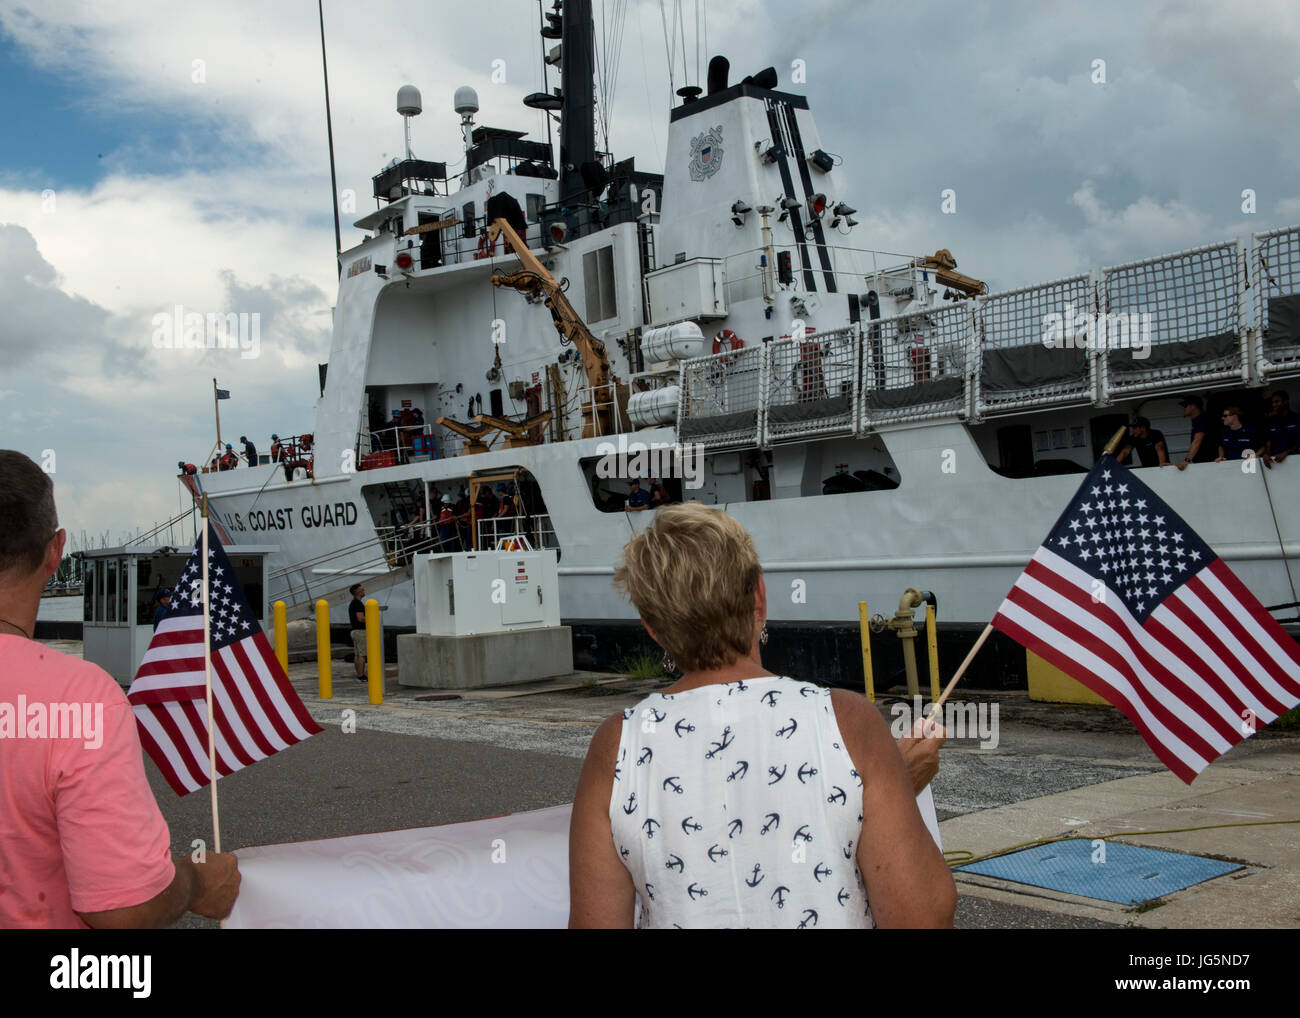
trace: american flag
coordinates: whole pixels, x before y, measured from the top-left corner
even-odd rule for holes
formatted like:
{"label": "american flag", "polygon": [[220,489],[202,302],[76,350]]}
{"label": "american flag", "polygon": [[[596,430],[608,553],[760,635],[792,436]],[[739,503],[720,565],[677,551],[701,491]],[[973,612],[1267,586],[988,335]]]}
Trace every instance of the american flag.
{"label": "american flag", "polygon": [[[241,589],[230,562],[214,533],[208,532],[210,638],[217,774],[225,776],[321,731],[313,721],[290,684]],[[209,757],[204,658],[204,618],[202,598],[202,540],[201,536],[172,592],[171,608],[160,622],[129,691],[142,744],[179,796],[196,790],[209,783]]]}
{"label": "american flag", "polygon": [[1119,708],[1134,724],[1158,758],[1188,784],[1217,757],[1300,702],[1300,647],[1194,531],[1131,472],[1108,454],[1097,463],[1009,593],[991,624]]}

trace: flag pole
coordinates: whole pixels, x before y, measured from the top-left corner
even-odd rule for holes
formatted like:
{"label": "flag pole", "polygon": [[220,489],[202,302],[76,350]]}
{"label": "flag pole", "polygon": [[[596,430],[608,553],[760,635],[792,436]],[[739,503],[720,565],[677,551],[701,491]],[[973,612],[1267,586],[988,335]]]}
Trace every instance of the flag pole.
{"label": "flag pole", "polygon": [[993,630],[993,623],[989,622],[970,650],[939,698],[933,703],[929,712],[924,719],[927,724],[941,711],[943,705],[958,682],[962,677],[973,659]]}
{"label": "flag pole", "polygon": [[[938,699],[934,702],[924,720],[927,725],[941,710],[943,705],[979,650],[993,630],[993,623],[989,622]],[[1103,454],[1113,454],[1127,431],[1127,427],[1120,427],[1104,447]]]}
{"label": "flag pole", "polygon": [[221,439],[219,413],[219,402],[217,380],[214,376],[213,380],[214,394],[214,410],[216,422],[216,427],[218,451],[220,451],[222,444]]}
{"label": "flag pole", "polygon": [[209,775],[213,828],[214,851],[220,853],[221,845],[217,793],[217,776],[215,762],[215,731],[211,668],[210,612],[209,599],[209,518],[208,496],[204,494],[201,500],[202,532],[202,607],[204,617],[204,655],[205,689],[208,727]]}

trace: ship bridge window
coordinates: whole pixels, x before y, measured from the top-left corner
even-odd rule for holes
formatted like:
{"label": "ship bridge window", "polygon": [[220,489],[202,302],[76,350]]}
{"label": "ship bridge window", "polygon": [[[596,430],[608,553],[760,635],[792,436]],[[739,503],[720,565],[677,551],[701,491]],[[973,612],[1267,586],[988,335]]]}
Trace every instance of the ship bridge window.
{"label": "ship bridge window", "polygon": [[586,302],[586,319],[589,324],[617,317],[617,308],[613,259],[613,247],[610,245],[583,255],[583,268]]}
{"label": "ship bridge window", "polygon": [[465,203],[462,209],[463,235],[466,238],[474,238],[476,234],[475,202],[471,202]]}
{"label": "ship bridge window", "polygon": [[535,223],[540,222],[543,210],[546,203],[544,195],[530,193],[526,195],[526,218],[528,222]]}

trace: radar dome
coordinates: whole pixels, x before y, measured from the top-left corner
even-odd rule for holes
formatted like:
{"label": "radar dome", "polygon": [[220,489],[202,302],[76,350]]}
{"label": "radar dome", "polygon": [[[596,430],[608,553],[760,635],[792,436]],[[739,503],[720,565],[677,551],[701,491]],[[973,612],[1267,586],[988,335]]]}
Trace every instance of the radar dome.
{"label": "radar dome", "polygon": [[455,112],[462,115],[478,113],[479,109],[479,101],[476,91],[470,86],[461,86],[455,90],[453,107]]}
{"label": "radar dome", "polygon": [[412,116],[419,115],[422,111],[422,102],[419,90],[415,86],[407,84],[401,87],[397,92],[396,107],[398,113],[403,116]]}

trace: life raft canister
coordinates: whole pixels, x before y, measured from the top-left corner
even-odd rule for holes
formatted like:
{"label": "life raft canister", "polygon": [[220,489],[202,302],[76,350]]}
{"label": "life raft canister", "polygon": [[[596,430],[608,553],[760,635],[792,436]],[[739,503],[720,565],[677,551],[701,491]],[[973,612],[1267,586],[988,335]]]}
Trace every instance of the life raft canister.
{"label": "life raft canister", "polygon": [[[712,350],[714,354],[727,353],[740,350],[744,345],[743,341],[730,329],[723,329],[716,334],[712,342]],[[720,363],[727,366],[730,362],[730,357],[722,357]]]}

